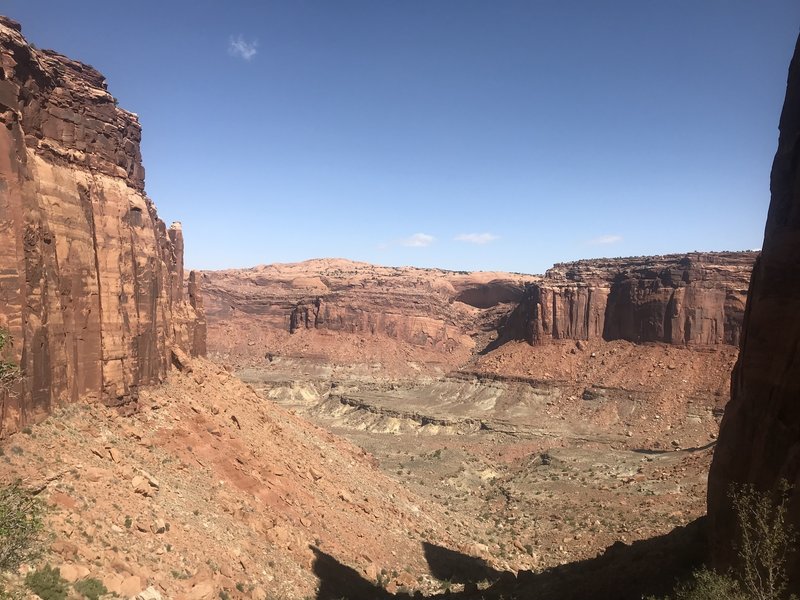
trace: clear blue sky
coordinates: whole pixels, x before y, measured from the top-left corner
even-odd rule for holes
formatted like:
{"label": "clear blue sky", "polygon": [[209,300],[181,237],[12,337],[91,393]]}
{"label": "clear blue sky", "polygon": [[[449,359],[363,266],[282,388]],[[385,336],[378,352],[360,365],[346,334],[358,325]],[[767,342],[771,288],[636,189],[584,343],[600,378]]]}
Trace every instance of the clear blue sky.
{"label": "clear blue sky", "polygon": [[3,0],[0,11],[20,21],[28,40],[93,65],[108,77],[110,90],[124,107],[141,115],[147,190],[165,221],[182,220],[185,229],[187,267],[220,268],[333,256],[386,264],[540,272],[554,262],[581,258],[760,247],[769,195],[769,174],[789,61],[800,24],[798,0],[497,1],[493,0],[212,2],[207,0],[111,1]]}

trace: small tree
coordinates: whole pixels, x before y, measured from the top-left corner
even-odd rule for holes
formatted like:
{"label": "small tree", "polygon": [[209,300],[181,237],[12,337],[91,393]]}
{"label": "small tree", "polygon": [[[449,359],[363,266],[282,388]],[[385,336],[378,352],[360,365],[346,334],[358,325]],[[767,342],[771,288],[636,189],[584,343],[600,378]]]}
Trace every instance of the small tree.
{"label": "small tree", "polygon": [[20,378],[21,374],[19,367],[15,363],[4,358],[6,347],[12,343],[12,339],[7,330],[0,329],[0,390],[6,390],[12,386]]}
{"label": "small tree", "polygon": [[787,520],[789,492],[791,488],[785,480],[781,480],[774,494],[759,491],[751,484],[745,484],[739,487],[731,487],[729,494],[737,519],[740,541],[737,547],[741,569],[738,577],[749,596],[756,600],[777,600],[785,597],[788,585],[788,579],[786,567],[788,557],[795,549],[797,536],[793,527]]}
{"label": "small tree", "polygon": [[774,493],[758,491],[752,484],[731,485],[729,496],[736,518],[739,540],[734,547],[738,551],[739,569],[723,574],[703,568],[694,572],[691,580],[677,585],[672,596],[675,600],[787,600],[798,600],[794,595],[787,596],[788,580],[786,567],[789,555],[796,550],[797,535],[792,525],[787,521],[790,486],[782,479]]}
{"label": "small tree", "polygon": [[16,570],[21,563],[34,559],[39,553],[42,540],[43,520],[43,504],[20,486],[18,481],[10,485],[0,487],[0,573]]}

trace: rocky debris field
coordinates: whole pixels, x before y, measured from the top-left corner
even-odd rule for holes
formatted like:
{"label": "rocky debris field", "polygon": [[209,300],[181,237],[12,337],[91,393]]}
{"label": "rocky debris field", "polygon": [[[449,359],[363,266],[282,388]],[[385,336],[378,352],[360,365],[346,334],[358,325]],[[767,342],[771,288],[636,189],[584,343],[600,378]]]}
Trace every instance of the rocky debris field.
{"label": "rocky debris field", "polygon": [[467,554],[483,559],[497,571],[536,571],[593,557],[614,543],[648,539],[693,521],[705,513],[706,480],[724,402],[724,389],[737,353],[732,347],[683,348],[670,345],[565,341],[516,351],[513,343],[486,355],[466,369],[443,375],[402,379],[370,375],[367,369],[342,368],[308,359],[274,359],[270,366],[241,369],[238,374],[261,394],[367,449],[384,471],[414,493],[442,506],[450,518],[444,528],[454,533],[468,530]]}
{"label": "rocky debris field", "polygon": [[260,397],[249,387],[223,369],[198,358],[180,372],[173,369],[165,385],[141,391],[137,414],[125,418],[97,404],[76,404],[57,410],[46,420],[2,441],[0,461],[0,481],[19,480],[48,503],[47,529],[52,533],[44,559],[59,567],[68,580],[90,576],[101,580],[110,591],[129,598],[151,588],[163,598],[313,598],[321,585],[313,569],[318,552],[334,557],[366,580],[398,589],[399,585],[432,592],[442,587],[427,565],[423,543],[465,551],[471,542],[469,518],[455,528],[446,508],[409,491],[402,482],[379,471],[376,460],[364,450],[312,425]]}

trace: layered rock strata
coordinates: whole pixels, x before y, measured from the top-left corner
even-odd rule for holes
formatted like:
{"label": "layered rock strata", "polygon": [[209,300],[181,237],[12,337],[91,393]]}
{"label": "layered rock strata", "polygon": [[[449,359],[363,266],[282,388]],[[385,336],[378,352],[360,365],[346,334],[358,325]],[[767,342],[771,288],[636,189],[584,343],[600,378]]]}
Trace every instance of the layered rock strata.
{"label": "layered rock strata", "polygon": [[[534,278],[501,273],[481,273],[471,274],[429,269],[383,267],[337,259],[320,259],[303,263],[267,265],[248,269],[203,273],[208,315],[212,327],[211,338],[214,351],[225,351],[240,343],[226,326],[242,325],[237,332],[249,332],[249,339],[268,331],[290,334],[313,331],[381,338],[447,355],[475,346],[470,334],[480,328],[475,321],[481,311],[476,305],[511,303],[522,297],[524,283]],[[255,353],[264,355],[264,344],[253,342]],[[279,341],[265,349],[280,352]]]}
{"label": "layered rock strata", "polygon": [[[762,490],[775,490],[782,478],[794,487],[790,505],[790,516],[795,525],[800,525],[800,39],[789,69],[787,92],[780,122],[780,135],[771,175],[771,197],[762,252],[755,266],[748,296],[738,361],[732,375],[731,398],[725,413],[709,477],[708,504],[713,552],[718,566],[723,567],[735,562],[736,522],[728,496],[730,487],[749,482]],[[800,553],[791,554],[792,590],[800,592]]]}
{"label": "layered rock strata", "polygon": [[183,265],[183,236],[179,223],[167,229],[144,191],[144,175],[139,146],[141,131],[137,116],[120,108],[107,90],[104,77],[93,68],[51,51],[38,51],[26,42],[17,23],[0,17],[0,311],[0,327],[9,331],[14,341],[7,357],[19,363],[23,376],[19,384],[1,394],[0,434],[49,412],[54,406],[80,400],[97,400],[109,405],[123,405],[135,399],[138,387],[163,380],[169,365],[171,348],[194,355],[204,351],[204,328],[196,277],[190,277],[189,299],[184,296]]}
{"label": "layered rock strata", "polygon": [[204,272],[212,350],[245,358],[261,358],[268,353],[312,356],[321,349],[311,341],[307,347],[292,342],[289,335],[305,331],[325,332],[329,337],[339,335],[343,346],[383,339],[408,345],[401,353],[408,360],[431,360],[431,354],[418,354],[417,348],[452,357],[448,366],[455,367],[470,359],[470,352],[486,352],[510,340],[525,340],[531,344],[542,344],[554,339],[592,340],[597,339],[694,345],[738,344],[748,281],[757,252],[725,252],[616,259],[588,260],[554,266],[544,277],[502,273],[464,273],[432,269],[390,268],[336,259],[322,259],[292,264],[259,266],[252,269]]}
{"label": "layered rock strata", "polygon": [[524,298],[509,319],[505,334],[507,338],[524,339],[533,344],[543,343],[549,339],[588,339],[623,340],[634,342],[660,342],[683,345],[738,344],[748,282],[757,252],[722,252],[615,259],[587,260],[556,265],[539,281],[528,285]]}

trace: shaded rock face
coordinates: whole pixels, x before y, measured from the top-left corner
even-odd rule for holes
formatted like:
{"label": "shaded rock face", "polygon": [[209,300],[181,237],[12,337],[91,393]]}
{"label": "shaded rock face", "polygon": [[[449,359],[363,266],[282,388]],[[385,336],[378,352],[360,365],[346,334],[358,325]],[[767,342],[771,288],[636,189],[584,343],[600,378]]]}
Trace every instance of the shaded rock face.
{"label": "shaded rock face", "polygon": [[543,343],[550,339],[568,339],[585,340],[598,338],[636,342],[659,342],[686,345],[738,344],[747,286],[756,252],[726,252],[613,259],[588,260],[556,265],[541,281],[530,284],[517,310],[510,317],[505,335],[509,338],[524,339],[533,344]]}
{"label": "shaded rock face", "polygon": [[0,20],[0,325],[13,336],[12,358],[20,364],[25,376],[17,388],[1,396],[0,433],[5,433],[49,412],[54,406],[81,399],[102,401],[109,405],[123,405],[135,399],[138,386],[161,381],[169,365],[169,350],[172,345],[193,354],[204,352],[204,324],[196,277],[190,277],[188,300],[183,293],[183,236],[179,223],[167,229],[144,192],[144,176],[139,147],[141,129],[136,116],[117,107],[102,75],[92,68],[50,51],[37,51],[27,44],[17,23],[4,18]]}
{"label": "shaded rock face", "polygon": [[[780,137],[771,175],[771,198],[762,253],[754,269],[748,296],[738,361],[732,375],[731,398],[726,409],[709,477],[708,502],[713,553],[718,566],[730,565],[734,558],[735,520],[726,494],[731,484],[749,482],[764,490],[772,490],[782,478],[795,487],[789,511],[795,524],[800,524],[800,39],[790,66],[786,96],[780,123]],[[796,552],[792,557],[792,589],[800,592],[800,556]]]}

